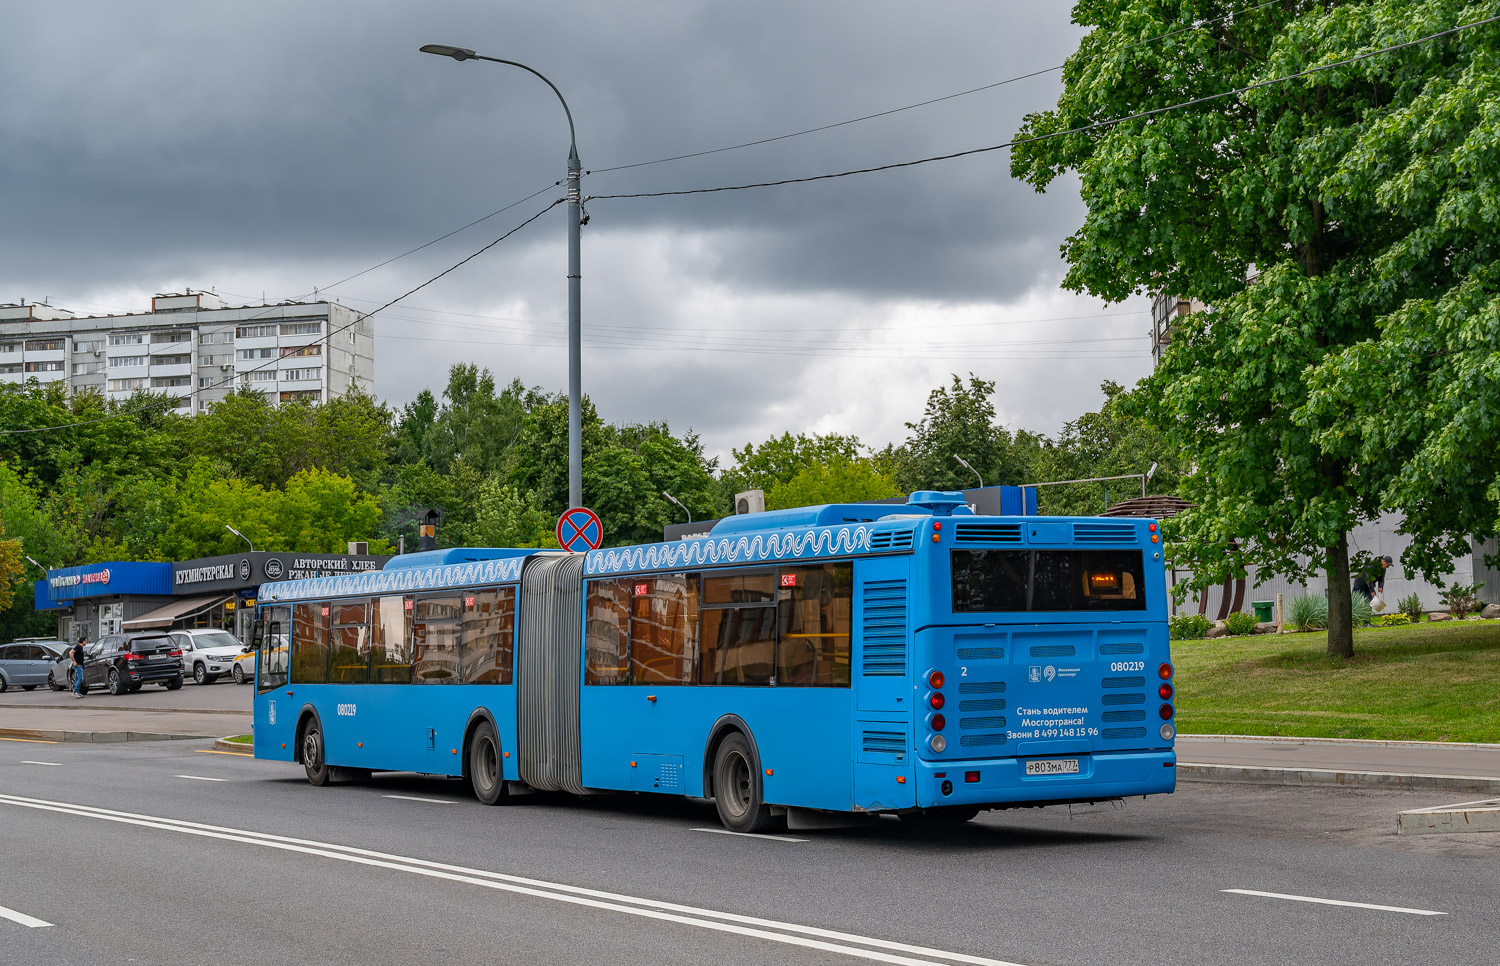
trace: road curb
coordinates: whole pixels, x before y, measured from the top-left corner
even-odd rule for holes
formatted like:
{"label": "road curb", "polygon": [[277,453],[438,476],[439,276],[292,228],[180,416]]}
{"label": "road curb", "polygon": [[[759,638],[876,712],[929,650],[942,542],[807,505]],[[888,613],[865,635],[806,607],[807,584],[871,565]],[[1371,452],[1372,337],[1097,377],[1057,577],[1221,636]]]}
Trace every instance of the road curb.
{"label": "road curb", "polygon": [[27,729],[0,728],[0,737],[59,742],[111,743],[129,741],[200,740],[208,736],[162,733],[134,732],[88,732]]}
{"label": "road curb", "polygon": [[1179,762],[1176,769],[1180,780],[1196,782],[1285,786],[1339,786],[1374,789],[1473,792],[1500,792],[1500,777],[1485,777],[1394,773],[1305,768],[1286,768]]}
{"label": "road curb", "polygon": [[1446,748],[1500,751],[1500,744],[1482,743],[1362,739],[1261,735],[1227,735],[1178,733],[1177,738],[1191,741],[1238,742],[1268,742],[1346,746],[1409,748]]}
{"label": "road curb", "polygon": [[229,740],[230,735],[225,737],[217,738],[214,743],[214,749],[217,750],[239,752],[249,754],[253,754],[253,743],[234,742]]}
{"label": "road curb", "polygon": [[1489,800],[1403,811],[1398,814],[1398,834],[1435,834],[1481,832],[1500,832],[1500,799]]}

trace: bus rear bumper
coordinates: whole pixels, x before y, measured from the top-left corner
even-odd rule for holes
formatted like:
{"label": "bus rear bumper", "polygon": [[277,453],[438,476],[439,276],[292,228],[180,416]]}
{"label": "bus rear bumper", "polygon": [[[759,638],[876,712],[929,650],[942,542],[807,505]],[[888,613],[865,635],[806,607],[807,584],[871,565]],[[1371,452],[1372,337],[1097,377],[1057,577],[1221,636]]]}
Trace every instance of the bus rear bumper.
{"label": "bus rear bumper", "polygon": [[1026,775],[1025,765],[1029,758],[1002,758],[936,762],[920,761],[916,763],[917,806],[924,807],[959,805],[998,806],[1070,801],[1102,800],[1129,796],[1172,793],[1176,785],[1176,756],[1173,750],[1065,755],[1049,760],[1078,760],[1079,771],[1075,774]]}

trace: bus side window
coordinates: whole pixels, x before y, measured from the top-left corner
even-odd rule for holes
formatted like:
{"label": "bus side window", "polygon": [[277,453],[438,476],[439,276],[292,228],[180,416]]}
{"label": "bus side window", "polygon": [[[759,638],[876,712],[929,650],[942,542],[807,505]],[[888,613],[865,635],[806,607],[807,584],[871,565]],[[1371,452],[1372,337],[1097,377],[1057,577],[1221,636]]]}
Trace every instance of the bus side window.
{"label": "bus side window", "polygon": [[746,685],[769,685],[774,681],[777,608],[776,574],[773,570],[760,572],[704,575],[702,579],[699,684]]}
{"label": "bus side window", "polygon": [[315,601],[295,604],[293,609],[290,673],[291,683],[299,684],[316,683],[326,683],[328,679],[328,645],[329,607],[327,603]]}
{"label": "bus side window", "polygon": [[[585,685],[610,685],[630,683],[630,617],[635,580],[631,578],[615,578],[589,581],[586,587]],[[639,578],[642,583],[650,578]]]}

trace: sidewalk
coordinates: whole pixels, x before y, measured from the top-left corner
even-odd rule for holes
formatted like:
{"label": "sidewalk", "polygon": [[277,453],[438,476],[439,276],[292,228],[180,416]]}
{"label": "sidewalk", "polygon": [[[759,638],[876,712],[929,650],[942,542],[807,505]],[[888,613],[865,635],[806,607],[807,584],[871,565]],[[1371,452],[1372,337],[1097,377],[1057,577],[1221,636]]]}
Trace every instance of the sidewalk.
{"label": "sidewalk", "polygon": [[1282,785],[1338,785],[1375,788],[1435,790],[1461,792],[1500,792],[1500,745],[1240,736],[1179,735],[1176,740],[1179,780]]}
{"label": "sidewalk", "polygon": [[100,704],[89,705],[90,697],[72,707],[0,707],[0,738],[18,738],[39,740],[105,742],[135,740],[195,739],[249,733],[253,716],[248,712],[204,710],[128,709],[107,706],[108,698],[100,698]]}

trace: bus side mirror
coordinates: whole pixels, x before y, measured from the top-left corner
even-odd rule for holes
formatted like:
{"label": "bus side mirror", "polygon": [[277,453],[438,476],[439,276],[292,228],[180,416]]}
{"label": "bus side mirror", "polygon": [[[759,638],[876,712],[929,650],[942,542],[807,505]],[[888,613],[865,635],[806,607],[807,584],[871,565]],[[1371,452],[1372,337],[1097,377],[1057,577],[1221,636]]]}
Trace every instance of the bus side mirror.
{"label": "bus side mirror", "polygon": [[265,624],[263,620],[257,619],[253,625],[252,636],[252,642],[250,646],[247,650],[259,650],[263,647]]}

